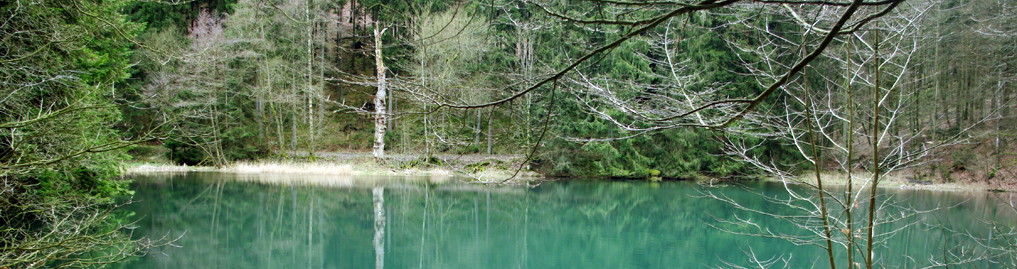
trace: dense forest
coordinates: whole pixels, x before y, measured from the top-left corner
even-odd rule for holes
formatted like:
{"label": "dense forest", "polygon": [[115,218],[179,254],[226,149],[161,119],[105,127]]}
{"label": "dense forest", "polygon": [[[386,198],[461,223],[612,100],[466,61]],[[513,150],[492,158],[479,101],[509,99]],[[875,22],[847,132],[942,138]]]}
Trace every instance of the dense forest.
{"label": "dense forest", "polygon": [[[806,168],[804,131],[810,109],[815,111],[815,127],[823,133],[816,146],[844,152],[847,144],[858,144],[859,159],[872,149],[872,113],[882,113],[880,140],[890,152],[883,165],[909,167],[926,164],[936,175],[964,165],[972,156],[934,156],[955,144],[990,142],[995,169],[1002,161],[1008,138],[1013,76],[1012,6],[958,1],[867,5],[825,45],[823,38],[839,17],[815,6],[788,7],[725,2],[707,10],[690,9],[679,14],[666,14],[671,3],[619,3],[596,1],[544,4],[520,2],[391,1],[282,2],[260,1],[196,1],[176,5],[154,2],[131,3],[120,10],[130,22],[146,27],[132,40],[130,76],[116,88],[123,120],[116,128],[125,138],[159,134],[151,143],[171,149],[171,160],[182,164],[223,165],[232,161],[327,151],[367,151],[378,147],[387,152],[426,155],[441,153],[534,154],[532,161],[542,173],[559,176],[638,177],[659,173],[667,179],[693,175],[734,176],[756,174],[760,168],[794,172]],[[844,169],[847,161],[840,152],[822,160],[823,168]],[[865,91],[877,84],[881,86],[879,109],[869,104],[875,96]],[[847,142],[851,132],[870,137]]]}
{"label": "dense forest", "polygon": [[[526,166],[545,175],[567,177],[636,178],[745,177],[864,172],[878,176],[897,171],[919,180],[952,181],[967,177],[999,185],[1014,177],[1014,82],[1017,78],[1017,6],[1007,1],[924,0],[910,1],[621,1],[607,0],[535,1],[351,0],[347,1],[259,0],[132,1],[56,0],[0,2],[0,180],[2,266],[46,262],[85,267],[126,258],[158,241],[131,241],[119,232],[129,218],[106,209],[112,197],[131,193],[118,178],[129,151],[165,147],[167,159],[178,164],[220,166],[241,160],[310,158],[321,152],[370,152],[381,161],[387,152],[427,157],[438,154],[506,154],[526,156]],[[122,248],[125,240],[138,246]]]}

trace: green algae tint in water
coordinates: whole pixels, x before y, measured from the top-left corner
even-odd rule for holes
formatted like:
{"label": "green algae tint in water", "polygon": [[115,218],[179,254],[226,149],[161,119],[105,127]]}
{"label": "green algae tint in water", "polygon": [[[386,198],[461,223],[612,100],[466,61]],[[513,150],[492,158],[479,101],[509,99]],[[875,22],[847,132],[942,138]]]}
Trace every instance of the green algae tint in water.
{"label": "green algae tint in water", "polygon": [[[421,178],[405,178],[243,175],[214,173],[185,173],[136,177],[134,203],[126,207],[139,217],[135,237],[180,237],[170,246],[157,249],[155,253],[116,265],[125,268],[562,268],[699,268],[750,264],[749,253],[761,259],[776,261],[775,269],[788,262],[790,268],[827,267],[825,251],[813,245],[796,246],[783,240],[732,234],[710,226],[724,220],[749,221],[769,230],[793,235],[807,234],[793,224],[754,215],[712,198],[703,198],[707,192],[734,199],[750,209],[789,214],[786,208],[765,202],[760,195],[782,199],[787,196],[781,184],[753,183],[743,187],[706,187],[686,182],[641,182],[571,181],[542,183],[536,186],[489,186],[451,182],[435,183]],[[987,194],[959,194],[924,192],[897,192],[892,197],[897,204],[919,209],[946,208],[909,217],[900,222],[882,226],[880,232],[899,231],[880,246],[877,258],[889,267],[923,267],[942,260],[943,249],[956,252],[968,242],[945,228],[976,231],[984,225],[976,216],[1000,217]],[[759,231],[754,225],[743,224],[723,226],[739,232]],[[1007,267],[986,259],[973,264],[982,267]],[[299,182],[291,186],[264,182]]]}

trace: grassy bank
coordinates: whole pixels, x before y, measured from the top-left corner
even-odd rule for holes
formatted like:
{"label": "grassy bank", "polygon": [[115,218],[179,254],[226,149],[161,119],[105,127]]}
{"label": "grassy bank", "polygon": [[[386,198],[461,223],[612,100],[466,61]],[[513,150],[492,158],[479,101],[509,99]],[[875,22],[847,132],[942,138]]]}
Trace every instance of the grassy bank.
{"label": "grassy bank", "polygon": [[[438,155],[427,158],[410,154],[390,154],[381,162],[376,161],[369,153],[329,152],[317,152],[313,158],[302,152],[287,152],[289,157],[249,162],[238,162],[222,168],[171,165],[164,157],[165,149],[155,146],[132,151],[135,162],[125,165],[127,174],[135,174],[196,171],[217,171],[244,174],[288,174],[342,176],[398,176],[459,177],[478,182],[500,182],[510,177],[525,157],[520,155]],[[1012,167],[1004,167],[988,181],[985,169],[956,169],[942,173],[947,176],[925,176],[916,180],[907,180],[920,171],[904,171],[887,175],[881,180],[880,187],[884,188],[953,191],[1017,191]],[[828,172],[821,175],[826,186],[846,186],[848,182],[847,175],[843,173]],[[857,172],[852,175],[855,187],[866,187],[872,177],[871,173]],[[816,184],[815,175],[805,174],[790,180],[794,183],[805,184]],[[523,170],[515,181],[533,180],[542,177],[537,172]],[[708,177],[694,177],[689,180],[714,182],[718,180]],[[976,163],[967,165],[973,168],[981,167]],[[780,181],[774,177],[765,180]]]}
{"label": "grassy bank", "polygon": [[[247,162],[238,162],[222,168],[174,165],[164,162],[125,163],[125,173],[139,175],[155,173],[202,171],[211,172],[224,172],[242,174],[318,175],[327,176],[420,176],[445,180],[452,177],[458,177],[473,181],[490,183],[502,181],[512,176],[515,171],[512,166],[486,159],[467,162],[460,159],[457,165],[424,165],[416,161],[379,163],[369,158],[323,161],[290,161],[286,160]],[[1017,191],[1008,185],[989,185],[979,181],[961,182],[921,182],[910,180],[901,175],[892,174],[881,178],[880,188],[929,190],[942,191],[1003,191],[1012,192]],[[821,178],[826,186],[846,186],[849,182],[846,173],[823,173]],[[852,174],[852,184],[857,188],[867,187],[872,177],[871,173],[860,172]],[[805,174],[787,181],[794,184],[816,184],[816,177],[812,174]],[[539,179],[540,175],[531,171],[521,171],[519,176],[512,181],[525,181]],[[770,181],[782,181],[777,178],[765,178]]]}
{"label": "grassy bank", "polygon": [[[1005,184],[988,184],[983,181],[977,181],[973,180],[965,181],[944,182],[927,179],[913,179],[906,173],[892,173],[881,177],[879,185],[882,188],[927,190],[944,191],[1000,191],[1013,192],[1017,190],[1013,185]],[[825,186],[847,186],[849,181],[846,173],[822,173],[821,178]],[[864,172],[856,172],[852,174],[850,182],[856,188],[861,188],[868,187],[872,179],[872,173]],[[814,173],[810,173],[787,180],[796,184],[816,184],[816,177]],[[778,178],[766,178],[770,181],[782,181]]]}
{"label": "grassy bank", "polygon": [[[384,164],[378,163],[368,158],[333,161],[276,161],[238,162],[222,168],[174,165],[166,163],[129,163],[125,165],[127,174],[138,174],[199,171],[212,171],[242,174],[272,174],[342,176],[419,176],[443,179],[458,177],[479,182],[499,182],[510,177],[515,171],[513,166],[494,164],[489,160],[466,162],[460,160],[458,165],[421,165],[417,162],[391,162]],[[996,185],[988,185],[982,182],[961,182],[939,183],[910,181],[904,176],[891,174],[881,179],[880,187],[884,188],[947,191],[1017,191],[1013,189]],[[842,173],[825,173],[821,175],[825,186],[846,186],[848,182],[847,175]],[[852,184],[857,188],[867,187],[872,177],[871,173],[860,172],[852,175]],[[787,181],[796,184],[816,184],[816,177],[812,174],[806,174]],[[517,181],[537,180],[541,176],[531,171],[521,171]],[[781,181],[777,178],[766,178],[770,181]]]}
{"label": "grassy bank", "polygon": [[[368,154],[352,153],[321,153],[313,160],[306,158],[297,158],[297,160],[271,160],[236,162],[221,168],[198,166],[187,166],[175,165],[163,160],[147,158],[137,158],[148,162],[125,163],[125,173],[136,174],[197,171],[213,171],[243,174],[284,174],[307,175],[352,176],[421,176],[446,178],[451,177],[460,177],[480,182],[500,182],[512,176],[522,159],[517,156],[489,155],[435,156],[428,159],[407,155],[394,155],[379,162]],[[537,179],[540,175],[530,171],[521,171],[514,181],[524,181]]]}

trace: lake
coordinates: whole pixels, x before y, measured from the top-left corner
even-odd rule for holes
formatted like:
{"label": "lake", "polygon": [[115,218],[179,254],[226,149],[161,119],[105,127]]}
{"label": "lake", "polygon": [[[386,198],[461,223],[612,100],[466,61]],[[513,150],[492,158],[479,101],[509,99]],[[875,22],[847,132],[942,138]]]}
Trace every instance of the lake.
{"label": "lake", "polygon": [[[752,255],[776,268],[828,268],[825,250],[812,244],[815,219],[798,218],[787,221],[749,212],[754,211],[792,216],[807,213],[778,203],[789,199],[784,184],[760,182],[709,185],[686,182],[606,181],[578,180],[554,181],[515,186],[494,186],[464,183],[446,178],[231,174],[209,172],[155,174],[135,177],[133,202],[124,207],[136,221],[133,237],[178,238],[171,246],[161,247],[144,256],[118,264],[116,268],[689,268],[755,266]],[[885,267],[913,268],[977,258],[971,265],[983,268],[1008,268],[1015,258],[993,249],[1003,246],[999,232],[986,227],[1014,226],[1013,208],[1000,203],[1011,194],[883,190],[878,215],[896,221],[879,225],[876,258]],[[758,234],[761,230],[812,240],[793,244],[786,240],[738,234]],[[839,260],[846,259],[844,247],[835,246]],[[715,196],[741,204],[741,209]],[[978,244],[991,236],[994,242]],[[793,185],[790,190],[805,192]]]}

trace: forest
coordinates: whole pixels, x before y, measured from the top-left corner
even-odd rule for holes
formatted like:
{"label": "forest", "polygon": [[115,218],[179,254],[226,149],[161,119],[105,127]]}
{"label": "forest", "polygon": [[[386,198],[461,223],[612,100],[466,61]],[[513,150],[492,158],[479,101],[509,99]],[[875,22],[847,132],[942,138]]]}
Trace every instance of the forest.
{"label": "forest", "polygon": [[[584,1],[562,3],[421,1],[251,2],[194,1],[184,5],[143,2],[122,7],[126,21],[145,26],[131,41],[129,77],[111,88],[123,119],[115,128],[122,137],[155,138],[150,144],[169,148],[172,161],[180,164],[221,166],[234,161],[267,158],[288,158],[297,153],[382,151],[429,156],[435,154],[529,154],[536,170],[552,176],[636,178],[658,173],[665,178],[686,178],[692,175],[747,176],[764,172],[807,170],[805,129],[812,112],[815,129],[824,135],[814,143],[833,152],[821,161],[821,168],[845,170],[847,145],[857,146],[853,159],[871,155],[874,113],[885,114],[875,124],[887,154],[882,166],[923,167],[942,178],[974,157],[934,155],[953,154],[949,146],[967,143],[989,143],[985,170],[997,170],[1005,161],[1012,92],[1013,33],[1011,7],[972,2],[883,3],[865,4],[839,35],[823,40],[840,17],[820,5],[787,6],[732,3],[668,13],[676,3],[623,3]],[[878,79],[883,93],[868,93]]]}
{"label": "forest", "polygon": [[381,164],[388,154],[412,155],[429,164],[435,155],[522,155],[520,166],[550,178],[588,178],[673,180],[715,178],[730,180],[815,177],[804,182],[818,191],[816,202],[828,250],[832,240],[822,174],[846,175],[848,187],[854,174],[866,174],[872,194],[836,201],[850,208],[851,200],[867,200],[873,212],[880,178],[893,175],[913,182],[978,183],[999,191],[1017,187],[1014,104],[1017,69],[1017,4],[1007,1],[934,0],[801,1],[797,0],[584,0],[562,1],[500,0],[466,1],[442,0],[156,0],[0,1],[0,210],[2,267],[20,268],[42,263],[70,267],[98,266],[130,258],[167,241],[131,238],[121,230],[130,225],[131,214],[116,213],[114,198],[132,193],[122,176],[133,155],[154,151],[176,165],[224,167],[239,161],[280,160],[316,161],[323,152],[369,153]]}

